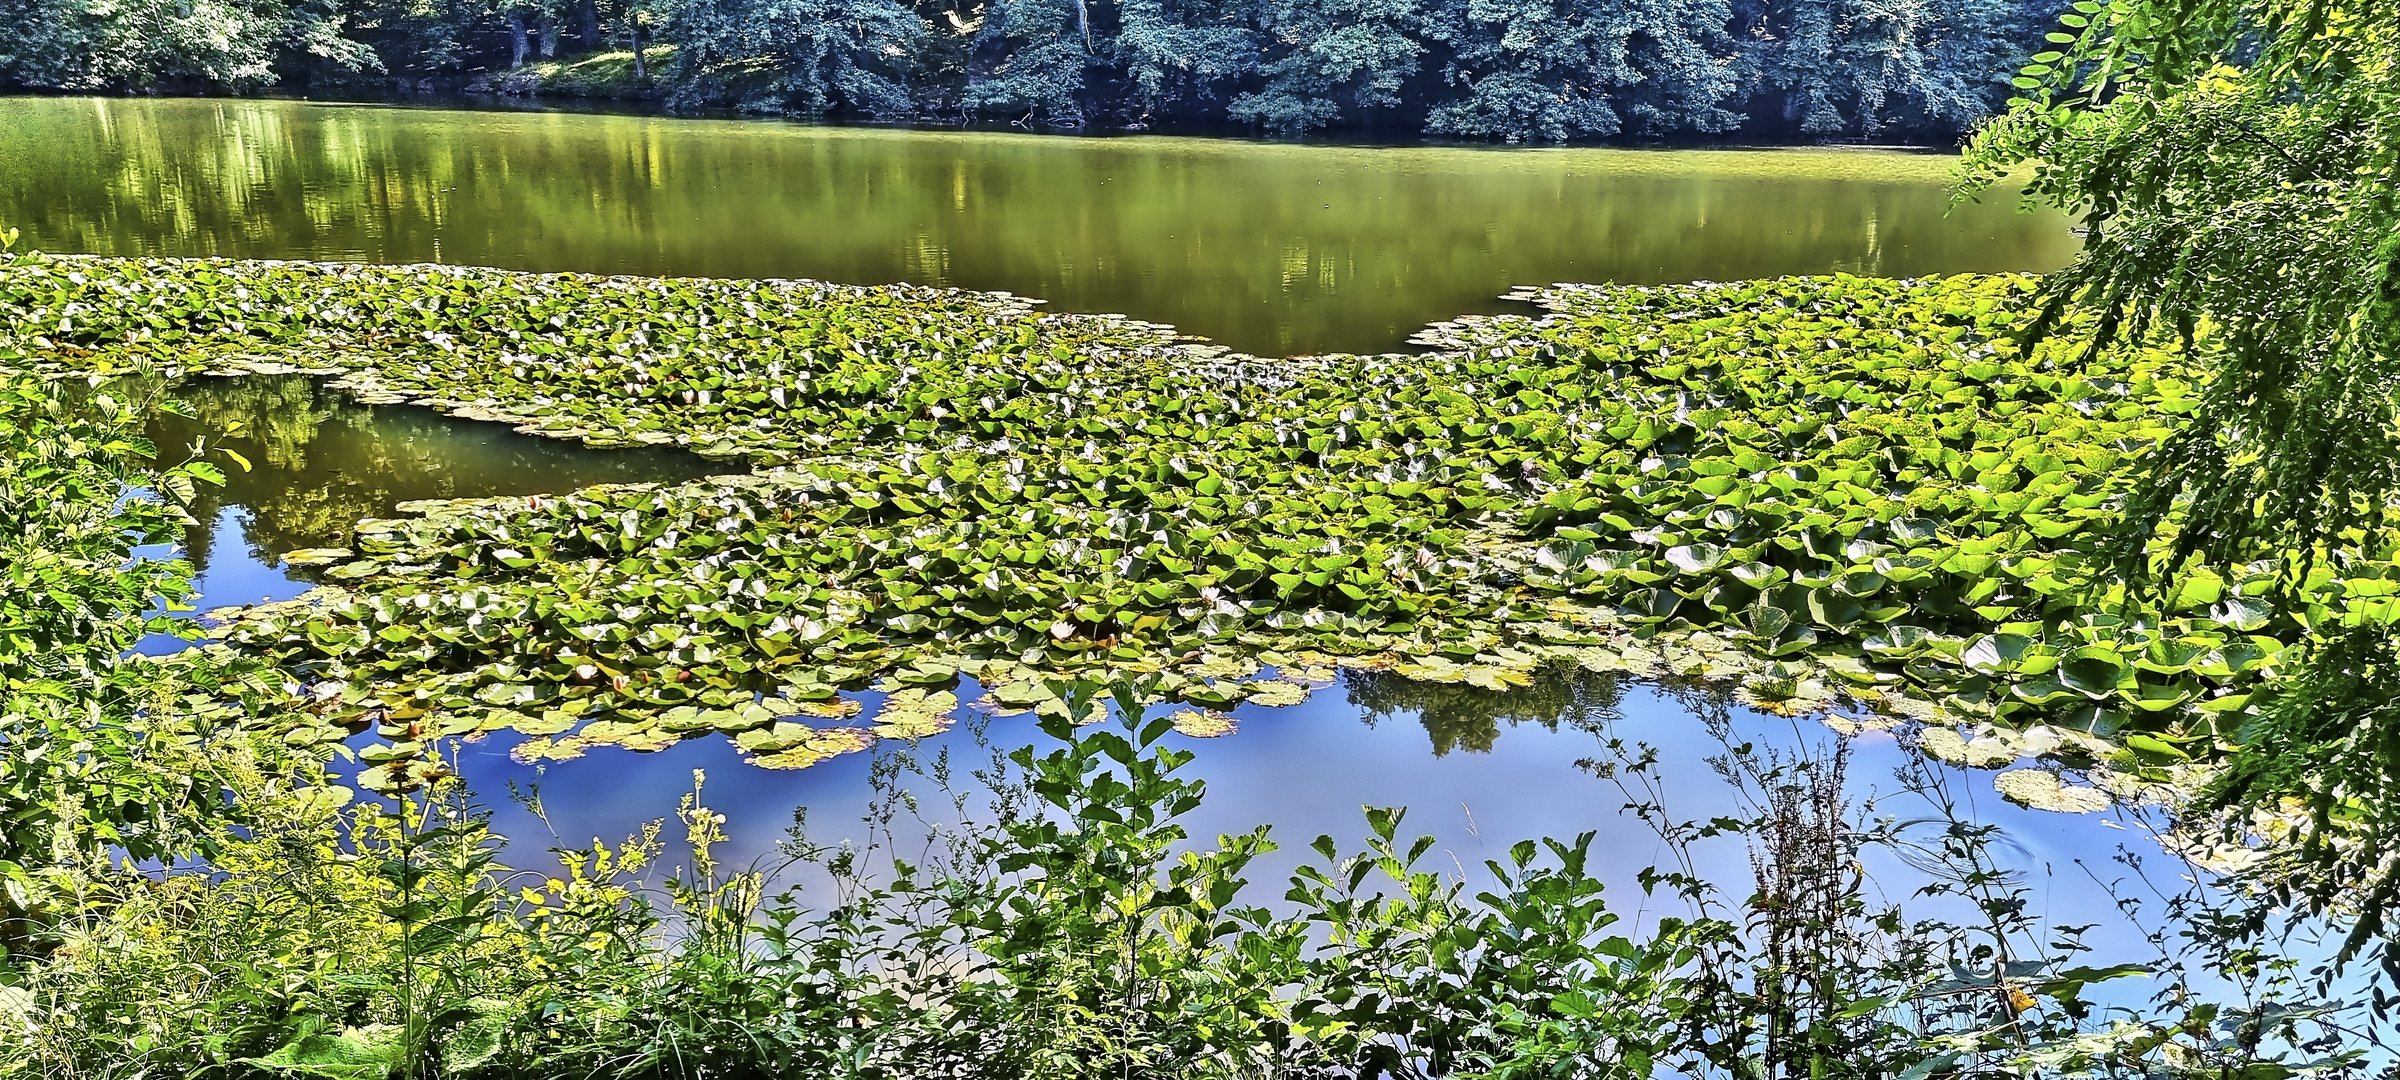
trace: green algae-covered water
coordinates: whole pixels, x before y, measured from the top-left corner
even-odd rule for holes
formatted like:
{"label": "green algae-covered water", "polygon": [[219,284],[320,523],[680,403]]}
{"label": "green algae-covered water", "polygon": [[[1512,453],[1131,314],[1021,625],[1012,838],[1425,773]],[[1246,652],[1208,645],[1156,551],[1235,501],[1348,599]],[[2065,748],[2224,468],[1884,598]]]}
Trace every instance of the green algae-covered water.
{"label": "green algae-covered water", "polygon": [[2021,215],[2005,196],[1950,211],[1951,155],[1878,150],[1709,150],[1366,148],[1156,137],[1097,138],[816,127],[770,122],[251,101],[0,98],[0,216],[38,250],[119,255],[205,255],[459,264],[648,275],[816,278],[864,285],[897,281],[1016,292],[1070,311],[1123,312],[1262,355],[1394,349],[1424,323],[1499,308],[1510,287],[1563,281],[1656,283],[1843,271],[1882,276],[2049,269],[2071,257],[2076,241],[2060,217]]}

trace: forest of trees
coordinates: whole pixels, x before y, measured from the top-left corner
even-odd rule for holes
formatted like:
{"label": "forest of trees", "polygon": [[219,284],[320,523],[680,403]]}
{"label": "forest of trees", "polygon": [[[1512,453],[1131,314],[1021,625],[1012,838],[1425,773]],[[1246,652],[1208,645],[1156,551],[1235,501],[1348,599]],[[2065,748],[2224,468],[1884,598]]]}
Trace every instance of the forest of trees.
{"label": "forest of trees", "polygon": [[446,88],[545,59],[623,50],[632,88],[681,108],[729,107],[765,114],[889,121],[1003,122],[1050,128],[1233,125],[1285,136],[1322,131],[1517,141],[1713,136],[1783,139],[1949,140],[2004,104],[2014,72],[2053,26],[2060,0],[9,0],[15,17],[0,21],[0,89],[123,92],[352,92],[381,88]]}

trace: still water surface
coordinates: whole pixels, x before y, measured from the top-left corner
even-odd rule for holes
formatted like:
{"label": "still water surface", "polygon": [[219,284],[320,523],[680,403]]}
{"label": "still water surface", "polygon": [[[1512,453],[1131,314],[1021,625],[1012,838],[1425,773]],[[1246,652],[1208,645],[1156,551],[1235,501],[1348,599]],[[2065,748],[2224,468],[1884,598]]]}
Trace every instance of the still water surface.
{"label": "still water surface", "polygon": [[0,98],[0,216],[39,250],[120,255],[201,255],[470,264],[532,270],[920,283],[1017,292],[1071,311],[1128,313],[1263,355],[1393,349],[1426,322],[1495,309],[1512,286],[1568,281],[1653,283],[1840,271],[1891,276],[2055,268],[2077,244],[2060,217],[2020,215],[2007,197],[1948,211],[1953,157],[1896,151],[1352,148],[1164,137],[1099,138],[832,128],[770,122],[251,101]]}

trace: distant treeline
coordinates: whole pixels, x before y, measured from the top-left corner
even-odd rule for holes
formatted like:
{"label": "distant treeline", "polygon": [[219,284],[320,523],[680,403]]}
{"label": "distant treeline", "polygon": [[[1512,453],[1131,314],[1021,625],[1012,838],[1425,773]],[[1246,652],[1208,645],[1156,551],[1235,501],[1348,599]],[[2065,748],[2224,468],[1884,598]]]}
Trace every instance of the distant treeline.
{"label": "distant treeline", "polygon": [[[518,90],[656,96],[675,106],[865,120],[1003,121],[1050,127],[1235,124],[1285,136],[1327,130],[1523,141],[1727,135],[1779,139],[1948,139],[2001,106],[2017,68],[2049,31],[2060,0],[527,0],[6,0],[21,14],[0,22],[0,88],[126,92],[326,91],[388,84],[456,87],[474,81]],[[545,86],[528,64],[607,51],[626,53],[604,81]]]}

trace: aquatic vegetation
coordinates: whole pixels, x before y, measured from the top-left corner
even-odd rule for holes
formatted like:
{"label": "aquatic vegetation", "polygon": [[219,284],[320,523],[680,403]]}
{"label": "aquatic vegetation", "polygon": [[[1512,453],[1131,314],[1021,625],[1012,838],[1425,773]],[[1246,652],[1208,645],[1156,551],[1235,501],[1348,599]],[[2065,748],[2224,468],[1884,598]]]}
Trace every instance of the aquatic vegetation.
{"label": "aquatic vegetation", "polygon": [[2064,785],[2056,773],[2041,769],[2018,769],[2001,773],[1994,778],[1995,787],[2005,798],[2028,807],[2069,812],[2099,812],[2115,806],[2115,798],[2100,788]]}
{"label": "aquatic vegetation", "polygon": [[[452,419],[417,408],[359,406],[315,377],[294,374],[184,379],[167,389],[180,413],[157,413],[148,426],[148,438],[170,455],[204,440],[228,467],[222,487],[202,488],[190,512],[198,522],[214,524],[229,505],[245,507],[238,529],[251,557],[294,567],[327,561],[315,548],[345,548],[358,520],[392,515],[395,505],[412,499],[549,492],[600,482],[672,482],[723,472],[739,466],[666,449],[591,451],[566,442],[522,437],[497,425]],[[196,572],[204,578],[218,561],[213,528],[187,528],[184,539]],[[239,467],[222,453],[235,452],[249,467]]]}
{"label": "aquatic vegetation", "polygon": [[1059,715],[1058,679],[1150,674],[1200,722],[1241,702],[1292,704],[1341,666],[1495,690],[1527,684],[1546,665],[1737,684],[1751,703],[1798,712],[1839,706],[1956,726],[1927,743],[1994,766],[2040,751],[2163,767],[2203,756],[2242,720],[2284,646],[2320,625],[2400,616],[2388,563],[2325,556],[2304,611],[2265,602],[2276,564],[2183,578],[2165,610],[2146,609],[2094,574],[2135,463],[2197,400],[2192,366],[2163,349],[2085,357],[2068,335],[2029,352],[2017,343],[2027,278],[1811,278],[1663,287],[1562,286],[1524,293],[1544,314],[1466,319],[1427,329],[1425,355],[1245,358],[1118,317],[1047,315],[1015,298],[899,287],[541,276],[464,269],[65,259],[23,260],[0,271],[0,298],[39,367],[82,371],[164,363],[186,371],[320,370],[366,400],[409,400],[596,445],[672,444],[758,463],[752,474],[530,497],[408,504],[409,517],[362,524],[351,552],[309,552],[338,585],[293,603],[226,613],[221,645],[298,672],[322,721],[296,739],[376,724],[393,744],[379,780],[402,781],[426,738],[508,730],[539,738],[517,752],[540,758],[723,731],[767,764],[802,765],[885,736],[938,731],[934,700],[972,679],[988,708]]}
{"label": "aquatic vegetation", "polygon": [[701,454],[775,458],[841,450],[884,439],[923,440],[969,429],[960,417],[926,410],[941,400],[995,401],[1030,376],[1061,385],[1079,378],[1077,353],[1163,357],[1201,351],[1160,328],[1128,320],[1041,314],[1033,303],[998,294],[902,286],[863,288],[811,282],[509,274],[453,267],[102,259],[45,256],[18,260],[5,270],[6,329],[26,335],[40,367],[107,372],[142,366],[173,372],[229,374],[303,372],[338,376],[337,385],[369,403],[408,402],[598,445],[679,443]]}

